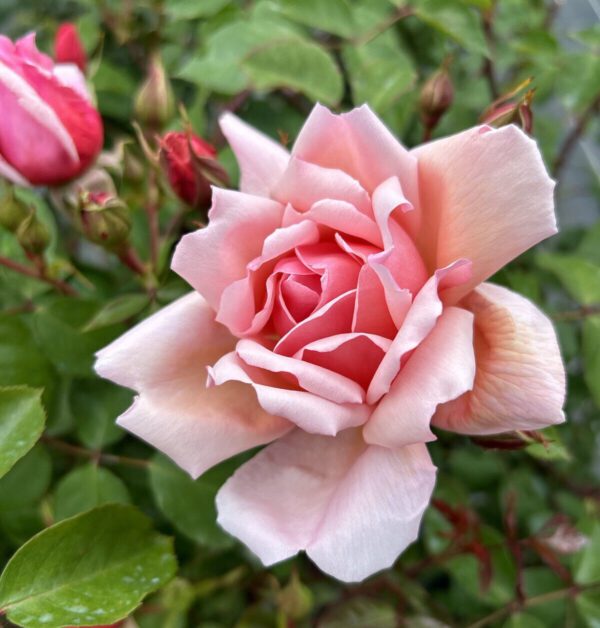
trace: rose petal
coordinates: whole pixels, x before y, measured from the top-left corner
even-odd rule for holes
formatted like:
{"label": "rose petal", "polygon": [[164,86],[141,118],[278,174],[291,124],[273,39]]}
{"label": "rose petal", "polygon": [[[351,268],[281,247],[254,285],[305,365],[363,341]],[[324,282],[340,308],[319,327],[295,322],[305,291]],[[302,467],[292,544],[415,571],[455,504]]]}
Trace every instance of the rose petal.
{"label": "rose petal", "polygon": [[564,421],[563,405],[565,396],[565,373],[555,332],[550,321],[538,308],[525,298],[505,288],[484,282],[460,304],[475,314],[475,335],[476,373],[473,391],[438,408],[433,420],[433,425],[460,433],[473,434],[488,434],[506,431],[538,429]]}
{"label": "rose petal", "polygon": [[456,398],[472,388],[475,374],[475,359],[473,347],[473,314],[460,308],[448,307],[443,312],[432,331],[414,351],[394,381],[387,395],[383,397],[363,430],[364,439],[369,443],[395,448],[436,439],[429,427],[430,421],[438,405]]}
{"label": "rose petal", "polygon": [[240,188],[242,192],[269,197],[272,189],[285,170],[289,160],[289,154],[285,148],[265,135],[255,130],[231,113],[224,113],[219,120],[220,127],[232,148],[240,167],[241,174]]}
{"label": "rose petal", "polygon": [[[218,385],[231,381],[237,381],[249,384],[254,388],[259,402],[263,409],[270,414],[282,417],[294,423],[306,432],[329,435],[334,435],[342,430],[364,424],[371,413],[371,408],[361,403],[341,403],[331,401],[319,395],[296,388],[285,373],[279,375],[270,371],[249,366],[234,352],[221,357],[209,371],[211,381]],[[295,375],[300,375],[306,383],[314,383],[314,371],[299,364]],[[357,391],[361,398],[363,393],[358,386]],[[333,382],[333,373],[327,376]],[[348,380],[348,385],[354,384]]]}
{"label": "rose petal", "polygon": [[341,169],[359,181],[368,192],[372,193],[381,182],[393,176],[397,176],[407,197],[415,207],[419,207],[419,198],[417,174],[417,160],[399,142],[366,104],[347,113],[336,115],[317,103],[304,125],[293,147],[292,156],[324,167]]}
{"label": "rose petal", "polygon": [[297,211],[304,212],[309,210],[316,203],[324,199],[335,200],[340,200],[348,203],[367,216],[372,217],[371,203],[368,194],[357,181],[341,170],[327,169],[296,158],[292,158],[281,178],[272,191],[272,197],[280,202],[291,204]]}
{"label": "rose petal", "polygon": [[297,430],[263,450],[237,470],[217,494],[218,520],[221,526],[243,542],[267,565],[286,559],[303,549],[323,571],[343,581],[359,581],[379,570],[389,567],[406,547],[416,539],[422,514],[428,504],[435,481],[435,469],[424,445],[416,445],[395,450],[365,445],[357,430],[346,430],[334,438],[310,435]]}
{"label": "rose petal", "polygon": [[449,302],[455,302],[519,254],[556,232],[553,198],[554,183],[548,176],[536,143],[513,125],[494,130],[484,126],[417,147],[412,153],[418,159],[423,223],[421,245],[432,268],[445,266],[459,257],[466,257],[474,263],[472,280],[447,293],[446,298]]}
{"label": "rose petal", "polygon": [[274,201],[218,188],[213,188],[213,204],[209,214],[209,223],[207,227],[186,235],[180,241],[175,251],[171,265],[172,269],[180,275],[208,301],[213,308],[217,309],[223,290],[234,281],[243,278],[246,274],[246,267],[249,262],[260,254],[264,240],[280,226],[284,207]]}
{"label": "rose petal", "polygon": [[367,403],[373,404],[389,391],[392,383],[399,371],[402,357],[420,344],[433,328],[443,309],[442,302],[439,295],[439,291],[455,280],[454,275],[464,276],[464,268],[469,266],[469,262],[465,260],[459,260],[444,268],[437,270],[417,295],[405,317],[404,321],[374,376],[367,392]]}
{"label": "rose petal", "polygon": [[221,461],[242,451],[273,440],[289,430],[290,424],[280,418],[268,415],[258,405],[254,391],[248,386],[236,383],[214,389],[205,390],[206,367],[234,346],[235,340],[224,327],[214,323],[214,314],[205,301],[196,293],[191,293],[145,320],[97,354],[96,370],[100,376],[136,390],[140,393],[133,406],[117,420],[120,425],[161,450],[194,477]]}

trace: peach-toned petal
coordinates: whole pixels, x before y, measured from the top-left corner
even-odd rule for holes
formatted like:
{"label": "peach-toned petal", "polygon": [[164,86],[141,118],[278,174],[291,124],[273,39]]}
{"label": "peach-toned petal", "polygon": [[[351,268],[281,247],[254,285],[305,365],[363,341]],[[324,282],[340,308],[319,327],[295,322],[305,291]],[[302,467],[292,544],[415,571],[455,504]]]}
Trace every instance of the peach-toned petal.
{"label": "peach-toned petal", "polygon": [[373,211],[382,234],[386,248],[392,244],[392,239],[388,226],[390,217],[397,221],[414,239],[418,234],[421,221],[420,212],[406,197],[397,176],[393,176],[386,180],[376,187],[372,195]]}
{"label": "peach-toned petal", "polygon": [[266,448],[237,470],[217,494],[218,520],[221,526],[241,540],[267,565],[281,561],[303,550],[325,572],[343,581],[359,581],[377,571],[391,566],[399,554],[416,538],[422,515],[428,504],[435,482],[435,469],[424,445],[416,445],[395,450],[365,445],[358,430],[346,430],[334,438],[307,434],[296,430]]}
{"label": "peach-toned petal", "polygon": [[476,372],[473,391],[438,408],[433,420],[433,425],[460,433],[473,434],[488,434],[506,431],[538,429],[564,421],[563,406],[565,395],[565,373],[555,332],[550,321],[538,308],[525,298],[505,288],[485,282],[464,299],[460,306],[470,310],[475,315],[475,340]]}
{"label": "peach-toned petal", "polygon": [[328,168],[339,168],[358,180],[368,192],[372,193],[379,184],[390,177],[397,176],[407,197],[417,208],[419,204],[419,198],[417,176],[417,161],[399,142],[366,104],[349,112],[336,115],[317,103],[302,129],[293,148],[292,155],[301,159]]}
{"label": "peach-toned petal", "polygon": [[231,113],[225,113],[219,119],[220,126],[235,154],[240,168],[240,191],[261,196],[269,196],[272,189],[285,170],[289,160],[289,153],[279,144],[250,126]]}
{"label": "peach-toned petal", "polygon": [[[224,356],[209,369],[210,383],[218,386],[226,382],[237,381],[249,384],[255,389],[259,404],[267,413],[287,419],[306,432],[333,436],[342,430],[364,424],[370,415],[371,408],[362,403],[340,403],[298,388],[293,385],[293,381],[284,371],[280,374],[264,369],[249,366],[236,354],[232,352]],[[314,384],[314,369],[304,368],[300,362],[293,376],[300,376],[308,384]],[[364,392],[357,386],[360,398]],[[293,368],[286,364],[284,368]],[[348,385],[354,384],[348,380]],[[272,368],[278,367],[273,363]]]}
{"label": "peach-toned petal", "polygon": [[432,331],[414,351],[396,378],[387,394],[383,397],[363,430],[364,439],[370,443],[395,448],[415,443],[431,441],[435,438],[429,427],[431,419],[438,405],[458,397],[472,388],[475,374],[475,359],[473,347],[473,315],[468,311],[454,307],[448,307],[443,312]]}
{"label": "peach-toned petal", "polygon": [[140,393],[132,407],[119,418],[118,423],[170,456],[175,462],[195,477],[213,465],[237,453],[275,439],[289,430],[290,424],[280,418],[269,415],[258,405],[255,393],[249,386],[234,383],[222,388],[205,390],[206,367],[234,346],[235,340],[224,327],[214,322],[214,313],[198,293],[191,293],[145,320],[97,354],[96,370],[99,375]]}
{"label": "peach-toned petal", "polygon": [[284,208],[274,201],[220,188],[213,188],[213,204],[209,214],[209,223],[207,227],[186,235],[180,241],[175,251],[171,265],[173,270],[183,277],[193,288],[200,292],[213,308],[217,310],[223,290],[234,281],[243,278],[246,274],[246,267],[249,262],[260,254],[265,238],[280,226]]}
{"label": "peach-toned petal", "polygon": [[366,391],[375,372],[391,343],[389,339],[375,334],[359,333],[347,333],[334,335],[314,341],[306,345],[296,353],[294,358],[323,367],[329,372],[338,373],[357,383]]}
{"label": "peach-toned petal", "polygon": [[[361,269],[358,279],[351,331],[376,334],[391,339],[397,332],[397,328],[394,322],[383,285],[375,270],[366,264]],[[411,295],[406,291],[408,299],[408,305],[410,305]]]}
{"label": "peach-toned petal", "polygon": [[324,199],[345,201],[367,216],[372,216],[370,197],[357,181],[341,170],[325,168],[293,157],[288,166],[272,192],[272,197],[283,203],[288,203],[301,212],[308,211],[316,203]]}
{"label": "peach-toned petal", "polygon": [[426,254],[431,268],[443,267],[459,257],[466,257],[473,262],[473,275],[471,281],[447,293],[445,298],[453,303],[521,253],[556,232],[553,198],[554,183],[548,176],[536,143],[513,125],[494,130],[487,127],[480,127],[418,147],[412,153],[419,160],[419,176],[423,222],[421,233],[421,248]]}
{"label": "peach-toned petal", "polygon": [[374,404],[389,391],[392,383],[399,371],[403,356],[418,346],[431,331],[442,312],[443,306],[439,293],[457,281],[457,275],[460,280],[465,280],[465,269],[471,264],[466,260],[458,260],[446,267],[436,271],[417,295],[407,313],[403,323],[373,378],[367,394],[367,403]]}

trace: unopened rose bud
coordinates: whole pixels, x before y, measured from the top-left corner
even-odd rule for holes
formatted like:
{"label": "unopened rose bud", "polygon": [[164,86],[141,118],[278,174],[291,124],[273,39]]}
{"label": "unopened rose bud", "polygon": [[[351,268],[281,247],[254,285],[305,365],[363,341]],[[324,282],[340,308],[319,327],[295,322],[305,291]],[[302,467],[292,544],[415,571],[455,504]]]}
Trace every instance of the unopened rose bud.
{"label": "unopened rose bud", "polygon": [[54,44],[55,60],[59,63],[73,63],[78,66],[81,71],[85,73],[87,65],[87,55],[78,34],[77,27],[72,23],[67,22],[60,25],[55,36]]}
{"label": "unopened rose bud", "polygon": [[159,55],[155,53],[152,57],[148,67],[147,77],[136,95],[134,107],[135,115],[142,124],[155,129],[161,129],[172,117],[174,113],[174,98],[170,83]]}
{"label": "unopened rose bud", "polygon": [[159,159],[161,166],[167,177],[171,187],[180,199],[193,208],[203,209],[209,204],[211,195],[211,185],[225,186],[229,183],[227,173],[217,160],[215,148],[203,139],[189,132],[170,132],[160,139]]}
{"label": "unopened rose bud", "polygon": [[126,205],[118,198],[108,193],[102,192],[97,193],[85,191],[81,193],[78,218],[81,231],[91,241],[110,250],[115,251],[123,248],[128,239],[131,225]]}
{"label": "unopened rose bud", "polygon": [[425,128],[429,133],[436,127],[439,121],[452,104],[454,95],[454,91],[452,83],[446,67],[442,67],[429,77],[423,86],[421,91],[419,104],[421,117]]}
{"label": "unopened rose bud", "polygon": [[4,182],[0,182],[0,225],[11,232],[15,232],[23,221],[29,216],[30,212],[29,208],[18,200],[15,195],[12,186]]}
{"label": "unopened rose bud", "polygon": [[515,124],[521,128],[528,134],[531,134],[533,129],[533,116],[531,108],[531,103],[535,93],[535,89],[530,89],[522,95],[518,94],[531,83],[531,79],[527,79],[513,90],[502,96],[489,106],[480,117],[480,122],[497,128],[511,124]]}
{"label": "unopened rose bud", "polygon": [[310,613],[313,605],[313,597],[311,591],[300,580],[296,572],[293,572],[289,582],[280,592],[278,596],[279,606],[286,616],[294,620],[301,619]]}
{"label": "unopened rose bud", "polygon": [[16,231],[16,236],[19,243],[26,252],[35,255],[41,254],[47,247],[50,241],[50,234],[47,228],[37,217],[34,211],[31,210],[29,216],[22,221]]}

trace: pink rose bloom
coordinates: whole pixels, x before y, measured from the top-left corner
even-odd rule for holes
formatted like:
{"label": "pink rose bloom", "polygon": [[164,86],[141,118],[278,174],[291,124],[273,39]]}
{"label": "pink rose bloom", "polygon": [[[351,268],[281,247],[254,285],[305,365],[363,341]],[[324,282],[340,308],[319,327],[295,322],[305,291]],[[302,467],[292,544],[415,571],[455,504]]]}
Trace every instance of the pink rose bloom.
{"label": "pink rose bloom", "polygon": [[46,55],[39,52],[36,47],[34,34],[30,34],[14,43],[4,36],[0,37],[0,175],[20,185],[55,185],[64,183],[78,176],[89,167],[102,148],[103,128],[100,116],[91,103],[83,75],[74,64],[56,64]]}
{"label": "pink rose bloom", "polygon": [[366,105],[340,116],[316,105],[290,153],[229,113],[220,122],[241,167],[241,192],[214,189],[209,225],[181,239],[172,266],[195,290],[148,319],[98,353],[98,374],[139,392],[133,406],[119,418],[119,424],[160,449],[195,477],[219,462],[246,449],[269,443],[222,486],[217,499],[220,526],[243,541],[267,566],[303,551],[324,571],[344,581],[358,581],[390,565],[415,538],[434,487],[436,472],[424,443],[435,439],[429,425],[469,435],[541,428],[564,420],[565,375],[554,331],[547,317],[525,298],[485,280],[519,254],[556,232],[552,183],[535,143],[513,125],[497,130],[482,126],[407,151]]}
{"label": "pink rose bloom", "polygon": [[87,55],[79,36],[77,28],[74,23],[66,22],[60,25],[56,33],[54,42],[55,60],[59,63],[74,63],[82,72],[86,72],[87,62]]}

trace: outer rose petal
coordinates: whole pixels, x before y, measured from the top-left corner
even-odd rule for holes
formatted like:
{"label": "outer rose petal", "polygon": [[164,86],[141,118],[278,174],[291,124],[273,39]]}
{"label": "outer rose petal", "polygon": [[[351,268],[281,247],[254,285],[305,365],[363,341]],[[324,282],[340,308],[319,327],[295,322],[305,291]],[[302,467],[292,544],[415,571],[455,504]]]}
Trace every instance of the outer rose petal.
{"label": "outer rose petal", "polygon": [[435,469],[424,445],[419,444],[395,450],[366,445],[357,430],[346,430],[334,438],[310,435],[296,430],[262,451],[236,471],[217,494],[218,520],[222,527],[240,539],[267,565],[286,559],[303,549],[322,570],[343,581],[359,581],[379,570],[389,567],[403,550],[416,539],[422,514],[428,504],[435,482]]}
{"label": "outer rose petal", "polygon": [[280,418],[268,415],[260,408],[251,387],[236,383],[212,389],[205,389],[206,373],[205,368],[234,346],[235,340],[224,328],[214,322],[214,314],[205,301],[195,292],[175,302],[144,321],[97,354],[96,370],[98,374],[121,385],[136,389],[140,394],[133,406],[118,419],[119,424],[164,452],[194,477],[221,461],[239,452],[273,440],[290,429],[290,424]]}
{"label": "outer rose petal", "polygon": [[279,144],[250,126],[231,113],[225,113],[219,120],[220,127],[236,156],[241,172],[240,191],[261,196],[270,196],[271,190],[286,168],[290,157],[288,152]]}
{"label": "outer rose petal", "polygon": [[395,448],[415,443],[431,441],[435,439],[429,428],[430,421],[438,405],[455,398],[472,388],[475,374],[475,360],[473,348],[473,314],[460,308],[450,307],[444,310],[433,330],[415,350],[393,383],[389,392],[380,402],[363,430],[364,439],[370,443]]}
{"label": "outer rose petal", "polygon": [[260,254],[264,240],[280,226],[284,208],[274,201],[213,187],[213,204],[209,214],[209,223],[207,227],[186,235],[179,242],[172,260],[172,269],[180,275],[205,298],[214,309],[218,308],[222,292],[229,284],[246,276],[246,265],[253,259]]}
{"label": "outer rose petal", "polygon": [[417,162],[366,104],[349,112],[338,115],[332,113],[326,108],[317,104],[304,125],[297,139],[292,152],[293,156],[327,168],[339,168],[359,181],[370,194],[383,181],[392,176],[397,176],[409,200],[418,208],[419,198],[417,175]]}
{"label": "outer rose petal", "polygon": [[[338,401],[331,401],[320,395],[294,387],[290,388],[290,379],[284,375],[279,375],[267,370],[250,366],[234,353],[230,353],[224,356],[209,369],[211,381],[218,386],[227,382],[236,381],[250,384],[256,392],[259,403],[266,412],[282,417],[294,423],[303,430],[307,432],[333,436],[342,430],[364,424],[371,413],[371,408],[362,403],[342,403]],[[315,365],[308,365],[305,369],[300,362],[298,366],[299,371],[292,374],[297,378],[304,377],[304,382],[310,385],[310,375],[314,374]],[[357,385],[360,397],[362,392]],[[349,385],[354,383],[348,380]]]}
{"label": "outer rose petal", "polygon": [[475,314],[475,337],[476,373],[473,391],[438,408],[432,423],[439,427],[466,434],[488,434],[506,431],[536,429],[564,421],[563,406],[565,394],[565,373],[554,329],[546,316],[527,299],[505,288],[484,282],[460,304]]}
{"label": "outer rose petal", "polygon": [[419,147],[411,152],[418,158],[422,214],[424,223],[421,232],[421,245],[431,268],[443,267],[459,257],[470,258],[473,264],[472,280],[448,292],[445,300],[456,301],[518,255],[557,231],[553,203],[554,182],[548,177],[537,144],[516,127],[512,125],[495,130],[484,127],[475,128]]}

